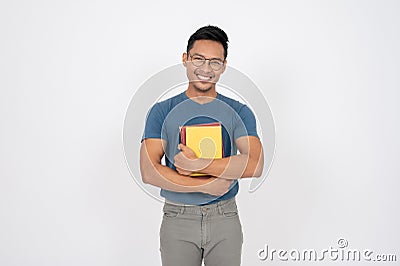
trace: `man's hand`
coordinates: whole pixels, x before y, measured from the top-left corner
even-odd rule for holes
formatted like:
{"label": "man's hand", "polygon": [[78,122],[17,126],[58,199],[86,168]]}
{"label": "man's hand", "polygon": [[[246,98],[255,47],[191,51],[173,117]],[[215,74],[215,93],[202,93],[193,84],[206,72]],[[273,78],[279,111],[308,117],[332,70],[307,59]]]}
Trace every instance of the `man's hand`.
{"label": "man's hand", "polygon": [[221,178],[212,177],[208,180],[213,180],[208,183],[199,187],[200,192],[201,192],[217,196],[219,196],[223,195],[228,192],[230,186],[234,180]]}
{"label": "man's hand", "polygon": [[194,172],[186,170],[185,170],[181,168],[177,167],[176,166],[176,171],[180,174],[182,175],[189,176]]}
{"label": "man's hand", "polygon": [[208,160],[200,158],[197,157],[193,150],[186,146],[182,144],[178,144],[178,149],[181,150],[174,158],[174,164],[178,173],[182,174],[183,175],[189,175],[193,173],[193,172],[197,172],[206,167],[210,163]]}
{"label": "man's hand", "polygon": [[193,160],[198,158],[195,153],[192,149],[183,144],[179,144],[178,147],[179,150],[181,150],[181,153],[187,157],[188,159],[192,159]]}

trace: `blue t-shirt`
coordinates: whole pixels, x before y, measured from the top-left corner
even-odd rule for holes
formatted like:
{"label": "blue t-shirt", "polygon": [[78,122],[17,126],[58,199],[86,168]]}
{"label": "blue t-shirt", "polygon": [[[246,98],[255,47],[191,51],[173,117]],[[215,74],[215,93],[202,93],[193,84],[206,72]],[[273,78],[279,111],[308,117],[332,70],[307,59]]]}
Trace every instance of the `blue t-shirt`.
{"label": "blue t-shirt", "polygon": [[[165,153],[165,161],[167,166],[175,170],[174,161],[174,156],[180,152],[177,147],[180,142],[179,131],[179,127],[186,125],[191,125],[218,122],[222,123],[222,134],[224,157],[232,156],[237,154],[236,139],[243,136],[254,136],[258,137],[256,129],[256,121],[253,112],[245,105],[235,100],[217,93],[216,98],[209,102],[204,104],[200,104],[188,98],[185,91],[175,96],[164,101],[156,103],[148,112],[142,141],[147,138],[154,138],[163,139],[167,141],[166,147],[164,147]],[[232,184],[228,192],[221,196],[216,196],[199,192],[177,192],[161,189],[160,195],[170,201],[186,204],[195,205],[200,205],[209,204],[234,197],[238,192],[239,184],[237,179]]]}

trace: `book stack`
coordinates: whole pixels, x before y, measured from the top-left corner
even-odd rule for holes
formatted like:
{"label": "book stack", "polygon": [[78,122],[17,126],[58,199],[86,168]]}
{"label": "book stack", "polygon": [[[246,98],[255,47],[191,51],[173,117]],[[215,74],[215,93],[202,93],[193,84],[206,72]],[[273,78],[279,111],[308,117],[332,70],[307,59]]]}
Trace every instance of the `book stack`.
{"label": "book stack", "polygon": [[[205,124],[200,124],[185,126],[180,127],[180,139],[181,143],[192,149],[198,158],[217,159],[223,157],[222,129],[221,123],[209,123]],[[207,174],[197,173],[192,173],[191,176],[207,176]]]}

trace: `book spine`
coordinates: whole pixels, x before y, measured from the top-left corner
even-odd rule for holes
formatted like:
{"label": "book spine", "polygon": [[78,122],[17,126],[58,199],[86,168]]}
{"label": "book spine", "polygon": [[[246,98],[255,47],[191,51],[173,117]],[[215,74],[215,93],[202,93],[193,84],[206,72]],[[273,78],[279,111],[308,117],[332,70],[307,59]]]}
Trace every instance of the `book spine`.
{"label": "book spine", "polygon": [[186,127],[184,126],[180,128],[180,142],[185,145],[186,145]]}

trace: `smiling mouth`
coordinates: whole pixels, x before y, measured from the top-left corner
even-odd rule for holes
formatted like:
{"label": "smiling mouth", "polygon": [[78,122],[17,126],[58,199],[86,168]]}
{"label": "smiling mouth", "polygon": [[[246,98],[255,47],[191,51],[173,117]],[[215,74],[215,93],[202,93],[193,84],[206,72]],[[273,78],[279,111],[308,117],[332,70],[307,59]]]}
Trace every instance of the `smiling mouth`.
{"label": "smiling mouth", "polygon": [[197,78],[201,81],[208,81],[212,80],[213,77],[211,76],[206,75],[196,74]]}

